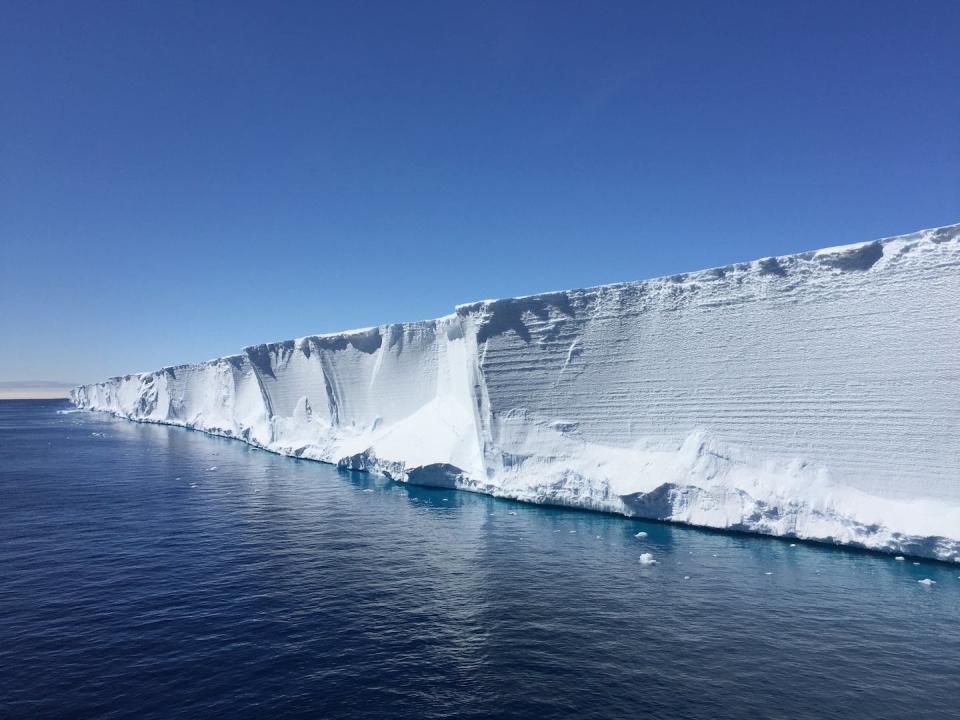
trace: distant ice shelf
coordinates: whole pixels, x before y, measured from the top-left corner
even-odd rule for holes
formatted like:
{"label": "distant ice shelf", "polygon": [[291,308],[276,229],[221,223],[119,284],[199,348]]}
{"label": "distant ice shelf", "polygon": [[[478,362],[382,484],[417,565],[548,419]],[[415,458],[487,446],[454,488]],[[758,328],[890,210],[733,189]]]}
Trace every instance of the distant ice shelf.
{"label": "distant ice shelf", "polygon": [[136,420],[190,427],[238,439],[275,452],[371,471],[402,481],[468,490],[533,502],[578,507],[703,526],[820,541],[960,562],[960,226],[949,226],[871,242],[749,262],[664,278],[460,305],[447,317],[251,346],[239,355],[115,378],[73,390],[75,405]]}

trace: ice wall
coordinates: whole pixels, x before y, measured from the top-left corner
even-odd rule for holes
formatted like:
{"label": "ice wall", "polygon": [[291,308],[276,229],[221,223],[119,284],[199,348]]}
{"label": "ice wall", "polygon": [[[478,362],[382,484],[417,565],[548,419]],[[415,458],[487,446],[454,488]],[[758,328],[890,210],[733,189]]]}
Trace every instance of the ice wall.
{"label": "ice wall", "polygon": [[444,485],[532,501],[960,560],[960,225],[885,240],[751,262],[660,279],[470,304],[439,320],[393,325],[250,347],[241,355],[84,385],[73,391],[76,405],[138,420],[176,424],[238,438],[274,451],[388,474],[398,480]]}

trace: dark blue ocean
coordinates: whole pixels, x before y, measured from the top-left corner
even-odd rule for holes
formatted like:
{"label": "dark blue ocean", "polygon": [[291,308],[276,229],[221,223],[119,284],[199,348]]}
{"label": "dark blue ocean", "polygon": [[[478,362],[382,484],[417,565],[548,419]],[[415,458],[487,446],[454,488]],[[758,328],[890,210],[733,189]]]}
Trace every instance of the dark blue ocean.
{"label": "dark blue ocean", "polygon": [[[4,401],[0,403],[0,718],[554,718],[945,718],[960,713],[960,566],[895,561],[883,556],[509,502],[467,493],[412,487],[322,464],[286,458],[197,432],[117,420],[101,414],[57,414],[65,401]],[[641,552],[652,552],[660,564],[646,569],[637,562]],[[916,582],[924,577],[938,582],[928,590]]]}

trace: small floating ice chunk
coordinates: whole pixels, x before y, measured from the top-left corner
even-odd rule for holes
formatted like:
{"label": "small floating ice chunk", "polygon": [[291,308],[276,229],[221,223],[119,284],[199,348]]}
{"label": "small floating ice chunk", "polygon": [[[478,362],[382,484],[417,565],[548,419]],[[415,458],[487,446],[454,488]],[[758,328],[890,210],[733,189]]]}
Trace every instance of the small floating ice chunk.
{"label": "small floating ice chunk", "polygon": [[763,573],[768,576],[774,574],[770,571]]}
{"label": "small floating ice chunk", "polygon": [[214,471],[218,470],[218,467],[216,466],[211,466],[211,467],[207,469],[210,471]]}
{"label": "small floating ice chunk", "polygon": [[578,531],[574,530],[570,530],[569,533],[575,533]]}
{"label": "small floating ice chunk", "polygon": [[656,561],[651,553],[642,553],[639,559],[639,563],[642,565],[651,566],[657,564],[657,559]]}
{"label": "small floating ice chunk", "polygon": [[894,560],[899,561],[905,561],[905,557],[901,555],[899,555],[895,557]]}
{"label": "small floating ice chunk", "polygon": [[643,531],[641,531],[636,533],[634,537],[640,539],[644,539],[648,537],[648,533]]}
{"label": "small floating ice chunk", "polygon": [[916,581],[921,585],[925,587],[931,587],[936,584],[936,581],[928,578]]}
{"label": "small floating ice chunk", "polygon": [[689,575],[685,575],[683,579],[685,580],[689,580],[690,578],[690,576]]}
{"label": "small floating ice chunk", "polygon": [[920,564],[920,562],[913,562],[914,567],[915,566],[919,566]]}
{"label": "small floating ice chunk", "polygon": [[517,515],[517,512],[515,511],[511,511],[510,510],[509,515]]}
{"label": "small floating ice chunk", "polygon": [[365,493],[372,493],[374,492],[373,489],[367,488],[362,491]]}
{"label": "small floating ice chunk", "polygon": [[792,543],[788,546],[792,547],[796,547],[796,544],[794,543]]}

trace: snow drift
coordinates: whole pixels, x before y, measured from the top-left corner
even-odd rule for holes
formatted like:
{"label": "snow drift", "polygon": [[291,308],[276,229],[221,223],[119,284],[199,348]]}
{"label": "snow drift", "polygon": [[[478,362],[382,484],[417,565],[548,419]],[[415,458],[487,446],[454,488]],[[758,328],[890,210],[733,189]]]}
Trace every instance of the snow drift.
{"label": "snow drift", "polygon": [[239,439],[276,452],[385,474],[397,480],[459,488],[540,503],[558,504],[714,527],[809,539],[960,561],[960,225],[909,235],[650,280],[461,305],[448,317],[253,346],[238,355],[80,386],[72,392],[76,406],[137,420],[185,426]]}

